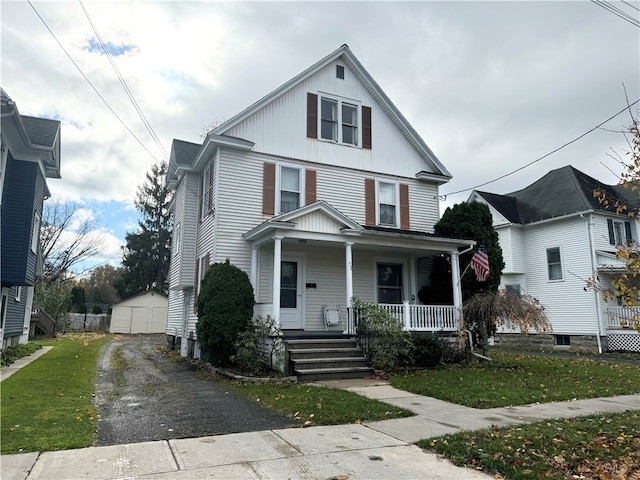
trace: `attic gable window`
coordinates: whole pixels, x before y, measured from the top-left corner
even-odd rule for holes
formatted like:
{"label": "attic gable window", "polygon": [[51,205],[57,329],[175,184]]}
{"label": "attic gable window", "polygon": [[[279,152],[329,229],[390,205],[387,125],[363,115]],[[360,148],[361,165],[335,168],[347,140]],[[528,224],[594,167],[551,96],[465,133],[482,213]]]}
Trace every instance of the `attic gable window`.
{"label": "attic gable window", "polygon": [[344,79],[345,77],[345,70],[344,66],[340,65],[336,65],[336,77],[339,79]]}
{"label": "attic gable window", "polygon": [[371,118],[371,107],[361,106],[358,101],[333,96],[324,94],[320,96],[312,93],[307,93],[307,137],[320,139],[346,145],[359,146],[365,149],[371,149],[372,139]]}

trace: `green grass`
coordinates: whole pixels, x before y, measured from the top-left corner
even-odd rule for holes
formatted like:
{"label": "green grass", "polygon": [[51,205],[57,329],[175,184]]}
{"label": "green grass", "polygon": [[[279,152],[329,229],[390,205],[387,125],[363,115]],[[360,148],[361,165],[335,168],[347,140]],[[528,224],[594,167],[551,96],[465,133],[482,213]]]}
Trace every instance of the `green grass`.
{"label": "green grass", "polygon": [[0,390],[1,440],[0,453],[5,454],[36,451],[49,451],[90,446],[94,440],[97,418],[92,404],[97,370],[98,355],[101,348],[113,338],[109,335],[83,334],[68,334],[61,338],[38,341],[42,345],[50,345],[55,347],[45,355],[24,367],[2,382]]}
{"label": "green grass", "polygon": [[640,478],[640,412],[628,412],[623,414],[597,415],[572,419],[556,420],[512,427],[459,433],[420,441],[418,446],[445,455],[457,465],[462,465],[500,475],[510,480],[539,479],[623,479]]}
{"label": "green grass", "polygon": [[389,379],[392,386],[406,391],[476,408],[488,408],[576,399],[580,399],[640,393],[640,365],[573,358],[560,358],[499,353],[492,353],[493,362],[474,364],[470,366],[450,366],[434,369],[391,375]]}
{"label": "green grass", "polygon": [[348,391],[319,386],[283,384],[254,384],[242,385],[235,383],[227,382],[230,389],[239,394],[266,407],[297,420],[306,425],[331,425],[355,423],[413,416],[413,412],[384,403],[364,397]]}

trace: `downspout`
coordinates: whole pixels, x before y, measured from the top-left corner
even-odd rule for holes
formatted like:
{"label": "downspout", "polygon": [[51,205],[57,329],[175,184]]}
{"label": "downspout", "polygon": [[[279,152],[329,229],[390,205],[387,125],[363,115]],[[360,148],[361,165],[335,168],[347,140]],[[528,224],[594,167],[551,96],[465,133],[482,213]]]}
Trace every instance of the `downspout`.
{"label": "downspout", "polygon": [[[597,274],[596,266],[597,262],[596,262],[593,237],[593,230],[591,224],[591,218],[585,218],[584,214],[580,214],[580,217],[587,222],[587,226],[589,242],[590,259],[591,265],[592,275]],[[601,336],[601,305],[597,287],[594,290],[594,295],[596,307],[596,324],[597,340],[598,350],[600,354],[603,353],[600,336]]]}

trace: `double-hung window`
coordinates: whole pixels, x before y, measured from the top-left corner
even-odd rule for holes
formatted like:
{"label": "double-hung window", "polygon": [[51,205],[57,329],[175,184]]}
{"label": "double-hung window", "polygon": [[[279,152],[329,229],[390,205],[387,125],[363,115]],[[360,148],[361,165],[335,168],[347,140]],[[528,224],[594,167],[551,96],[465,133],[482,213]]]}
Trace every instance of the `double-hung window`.
{"label": "double-hung window", "polygon": [[397,226],[398,196],[396,182],[377,181],[377,194],[378,224],[385,226]]}
{"label": "double-hung window", "polygon": [[561,255],[559,246],[554,248],[550,248],[546,250],[547,260],[548,274],[548,278],[550,281],[557,280],[562,280],[563,276],[562,269]]}
{"label": "double-hung window", "polygon": [[295,210],[301,206],[302,180],[302,169],[296,167],[280,165],[279,186],[279,213],[286,213]]}
{"label": "double-hung window", "polygon": [[333,98],[325,97],[320,97],[320,138],[346,144],[357,146],[359,137],[358,126],[358,107],[355,103],[351,103]]}
{"label": "double-hung window", "polygon": [[205,168],[203,173],[202,180],[202,185],[201,194],[202,192],[201,205],[202,219],[210,213],[212,205],[211,184],[211,164]]}

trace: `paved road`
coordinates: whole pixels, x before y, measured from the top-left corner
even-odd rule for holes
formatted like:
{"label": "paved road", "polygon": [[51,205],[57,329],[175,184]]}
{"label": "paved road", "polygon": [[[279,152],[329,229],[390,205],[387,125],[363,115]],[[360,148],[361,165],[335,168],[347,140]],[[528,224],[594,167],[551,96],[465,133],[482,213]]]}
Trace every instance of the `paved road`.
{"label": "paved road", "polygon": [[200,378],[188,363],[173,361],[160,350],[167,338],[163,335],[138,335],[124,337],[105,346],[101,353],[96,384],[96,403],[100,416],[97,445],[107,445],[222,434],[284,428],[296,425],[295,420],[278,415],[226,390],[223,384]]}

